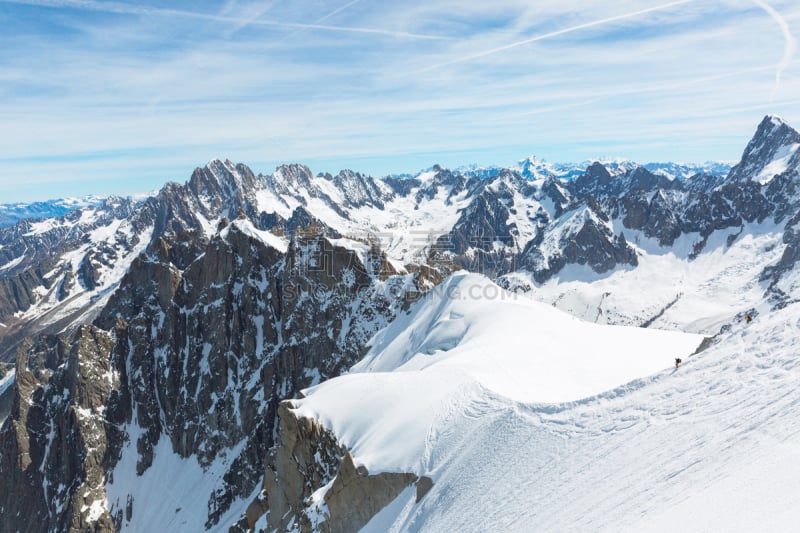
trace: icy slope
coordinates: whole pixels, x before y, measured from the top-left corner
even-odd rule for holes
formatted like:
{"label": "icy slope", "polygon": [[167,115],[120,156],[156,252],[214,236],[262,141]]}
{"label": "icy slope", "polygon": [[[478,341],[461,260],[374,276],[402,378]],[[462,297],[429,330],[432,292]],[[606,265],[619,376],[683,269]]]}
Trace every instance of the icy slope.
{"label": "icy slope", "polygon": [[[643,330],[655,337],[636,339],[629,328],[597,327],[539,314],[539,324],[524,319],[537,308],[523,302],[503,303],[455,299],[445,304],[428,298],[405,318],[410,334],[404,340],[392,326],[375,340],[372,353],[355,370],[383,370],[375,373],[351,373],[309,390],[307,399],[296,401],[298,415],[315,417],[332,430],[369,471],[408,471],[432,477],[435,486],[418,504],[410,489],[371,520],[365,531],[790,531],[800,520],[800,400],[797,350],[800,303],[759,317],[751,324],[736,323],[707,350],[686,358],[678,371],[669,367],[671,355],[691,352],[698,337]],[[554,374],[531,351],[544,331],[564,335],[563,345],[591,343],[593,350],[561,363]],[[473,343],[482,318],[500,328],[520,328],[511,340],[480,331],[486,350],[497,358],[492,365],[481,365]],[[651,370],[630,382],[624,345],[649,342],[642,355],[652,361]],[[586,372],[587,381],[565,382],[575,401],[548,404],[549,396],[532,388]],[[600,392],[611,375],[592,376],[593,359],[603,360],[605,369],[620,368],[616,389],[581,398],[583,392]],[[448,287],[480,283],[474,275],[451,280]],[[466,320],[466,330],[447,329],[451,320]],[[517,359],[503,386],[499,373]],[[608,338],[594,337],[594,329],[613,332]],[[500,312],[502,306],[513,306],[513,312]]]}

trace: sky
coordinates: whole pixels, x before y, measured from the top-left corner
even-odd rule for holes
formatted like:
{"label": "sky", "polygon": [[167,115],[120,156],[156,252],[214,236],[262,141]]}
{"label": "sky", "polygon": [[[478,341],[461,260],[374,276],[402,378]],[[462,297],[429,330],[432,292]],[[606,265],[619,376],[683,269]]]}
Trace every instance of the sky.
{"label": "sky", "polygon": [[509,165],[532,154],[551,162],[564,162],[619,155],[639,162],[737,160],[764,114],[776,114],[800,128],[800,54],[795,53],[800,29],[800,3],[795,0],[628,0],[624,1],[530,0],[336,0],[210,1],[0,0],[0,203],[89,194],[131,194],[158,189],[167,181],[186,182],[193,169],[216,157],[246,164],[256,172],[271,173],[278,164],[300,162],[321,173],[348,168],[373,175],[413,172],[438,164],[450,167],[468,164]]}

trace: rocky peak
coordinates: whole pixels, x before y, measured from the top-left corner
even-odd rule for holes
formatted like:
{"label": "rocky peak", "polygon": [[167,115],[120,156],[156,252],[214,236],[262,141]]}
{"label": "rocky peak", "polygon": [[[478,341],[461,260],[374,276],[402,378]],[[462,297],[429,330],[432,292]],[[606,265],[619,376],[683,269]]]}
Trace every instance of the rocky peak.
{"label": "rocky peak", "polygon": [[587,168],[585,173],[578,177],[572,184],[575,191],[581,197],[591,194],[595,195],[601,192],[605,192],[612,184],[613,178],[606,167],[599,162],[594,162]]}
{"label": "rocky peak", "polygon": [[204,167],[195,169],[187,185],[190,192],[200,200],[200,203],[208,207],[212,204],[234,204],[238,207],[244,206],[252,198],[247,198],[259,186],[253,172],[246,165],[233,163],[229,160],[222,161],[215,158]]}
{"label": "rocky peak", "polygon": [[673,182],[666,177],[655,174],[643,167],[637,167],[629,172],[627,176],[629,184],[627,188],[630,190],[637,189],[652,190],[658,188],[670,188],[673,186]]}
{"label": "rocky peak", "polygon": [[775,176],[784,172],[798,169],[800,165],[800,134],[780,118],[773,115],[767,115],[760,123],[755,134],[744,150],[741,161],[731,169],[727,180],[742,181],[755,181],[763,184],[768,182]]}
{"label": "rocky peak", "polygon": [[[456,195],[460,193],[467,187],[468,179],[461,174],[442,167],[437,164],[432,167],[430,171],[423,173],[417,178],[420,184],[416,197],[417,204],[425,198],[429,200],[437,196],[442,189],[448,192],[448,202]],[[481,178],[472,178],[479,182]]]}
{"label": "rocky peak", "polygon": [[280,165],[273,174],[268,177],[268,181],[276,192],[281,193],[295,193],[302,190],[306,190],[311,194],[317,189],[313,184],[313,175],[311,171],[307,166],[299,164]]}
{"label": "rocky peak", "polygon": [[560,217],[569,204],[569,193],[560,181],[552,177],[545,180],[540,189],[540,199],[546,199],[552,202],[553,210],[553,216],[556,218]]}
{"label": "rocky peak", "polygon": [[342,192],[348,207],[353,207],[357,208],[366,205],[372,205],[381,209],[385,207],[385,202],[391,200],[395,195],[389,188],[380,181],[368,176],[347,169],[341,171],[335,176],[329,178],[336,187]]}
{"label": "rocky peak", "polygon": [[690,177],[681,184],[683,190],[691,192],[710,192],[714,189],[722,184],[725,180],[724,176],[715,175],[704,173],[697,173]]}

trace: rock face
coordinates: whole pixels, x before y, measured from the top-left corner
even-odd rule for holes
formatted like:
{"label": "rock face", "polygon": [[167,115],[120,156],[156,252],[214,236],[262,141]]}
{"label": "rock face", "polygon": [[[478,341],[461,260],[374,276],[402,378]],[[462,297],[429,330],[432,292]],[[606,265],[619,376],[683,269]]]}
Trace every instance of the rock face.
{"label": "rock face", "polygon": [[[159,441],[166,440],[173,452],[206,468],[223,456],[235,454],[205,503],[207,527],[215,526],[234,501],[247,498],[262,480],[268,450],[273,444],[278,402],[303,388],[342,372],[357,360],[366,341],[392,317],[405,292],[417,287],[411,275],[399,276],[378,248],[365,245],[365,252],[336,245],[326,237],[327,229],[314,218],[274,221],[272,234],[253,225],[255,178],[246,168],[213,161],[207,168],[196,171],[186,186],[168,185],[158,196],[140,205],[134,219],[151,223],[151,238],[93,315],[92,325],[70,327],[60,337],[40,336],[36,342],[26,341],[17,359],[13,406],[2,432],[3,512],[2,529],[115,530],[133,522],[148,509],[139,507],[133,495],[106,502],[106,485],[111,482],[124,449],[133,449],[137,474],[142,475],[155,463]],[[102,245],[91,240],[81,261],[85,271],[76,281],[86,293],[103,284],[92,257]],[[234,211],[239,215],[230,223],[224,217]],[[209,232],[209,221],[221,220]]]}
{"label": "rock face", "polygon": [[115,409],[118,377],[110,363],[114,342],[111,335],[93,326],[82,326],[70,340],[60,337],[42,337],[35,343],[27,342],[19,348],[16,370],[16,385],[11,414],[0,436],[0,469],[4,474],[0,480],[0,513],[3,517],[3,529],[21,531],[57,530],[62,531],[114,531],[114,525],[109,515],[96,503],[104,497],[104,482],[107,469],[122,438]]}
{"label": "rock face", "polygon": [[[285,400],[324,380],[342,373],[361,357],[369,339],[412,301],[457,268],[481,272],[511,287],[516,273],[543,284],[568,266],[596,275],[637,267],[643,249],[676,245],[690,260],[704,252],[709,241],[733,243],[758,223],[784,227],[782,259],[761,274],[774,306],[786,305],[798,291],[784,280],[800,258],[800,198],[796,152],[800,135],[774,116],[766,118],[729,176],[699,174],[683,179],[678,167],[641,168],[629,162],[595,163],[578,172],[531,160],[519,169],[487,169],[455,173],[437,166],[415,177],[376,179],[350,171],[316,176],[304,165],[284,165],[268,176],[257,175],[244,165],[215,160],[196,170],[186,184],[169,183],[156,195],[139,202],[114,197],[49,220],[24,220],[0,231],[0,483],[0,531],[114,531],[143,525],[142,481],[170,456],[207,474],[196,508],[174,511],[193,514],[198,529],[223,527],[344,531],[358,529],[406,487],[416,483],[421,496],[430,482],[407,473],[370,473],[317,421],[296,418]],[[127,464],[133,468],[123,487],[121,469]]]}
{"label": "rock face", "polygon": [[[373,516],[394,499],[406,488],[419,481],[416,475],[405,473],[370,474],[365,467],[356,465],[352,454],[340,445],[335,436],[313,419],[297,417],[292,411],[292,404],[287,401],[280,405],[278,415],[280,420],[279,439],[275,454],[265,476],[261,495],[252,502],[244,519],[236,526],[238,531],[319,531],[335,533],[361,530]],[[430,478],[424,478],[420,491],[424,493],[430,487]]]}
{"label": "rock face", "polygon": [[[372,269],[382,263],[380,255],[365,266],[353,251],[337,247],[316,233],[294,238],[284,253],[253,236],[249,221],[236,221],[208,242],[204,251],[182,271],[171,259],[182,260],[181,244],[159,238],[144,257],[137,259],[94,325],[80,328],[72,339],[45,337],[46,346],[33,345],[19,356],[17,366],[17,394],[9,421],[3,432],[3,472],[19,474],[3,477],[7,495],[20,494],[16,486],[25,480],[25,498],[9,497],[3,503],[4,515],[26,517],[3,525],[24,530],[32,513],[40,518],[32,530],[44,524],[82,529],[93,518],[98,528],[120,528],[142,511],[133,500],[105,506],[105,478],[112,475],[127,437],[123,428],[137,427],[137,474],[143,474],[152,464],[159,439],[169,439],[171,449],[181,457],[193,457],[204,467],[244,442],[214,493],[209,495],[207,525],[212,527],[235,499],[248,496],[262,479],[267,451],[272,445],[277,402],[320,380],[336,375],[356,361],[366,340],[393,315],[393,307],[379,291],[389,273]],[[54,500],[74,502],[67,507],[51,508]],[[69,486],[62,481],[75,479],[82,483]],[[68,425],[48,427],[54,419]]]}

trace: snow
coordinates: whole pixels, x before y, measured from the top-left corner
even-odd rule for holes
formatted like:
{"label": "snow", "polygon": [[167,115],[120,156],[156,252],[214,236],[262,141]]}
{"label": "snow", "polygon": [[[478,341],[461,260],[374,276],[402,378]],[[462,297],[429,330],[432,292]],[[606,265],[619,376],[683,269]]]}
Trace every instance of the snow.
{"label": "snow", "polygon": [[243,219],[238,219],[232,223],[245,234],[264,243],[264,244],[281,252],[282,253],[286,253],[288,249],[288,242],[284,239],[270,232],[257,229],[249,220]]}
{"label": "snow", "polygon": [[763,185],[769,182],[776,176],[786,171],[790,162],[800,146],[797,142],[791,144],[782,146],[777,150],[772,159],[753,179]]}
{"label": "snow", "polygon": [[[537,286],[528,278],[526,285],[532,288],[526,295],[538,301],[544,302],[587,320],[605,324],[625,324],[639,326],[653,320],[649,326],[712,335],[737,314],[762,302],[764,287],[757,281],[764,268],[777,262],[783,254],[782,229],[770,219],[761,223],[744,225],[741,236],[728,247],[726,238],[739,229],[720,230],[710,236],[703,252],[692,260],[688,255],[700,237],[694,234],[684,235],[670,248],[661,248],[658,243],[630,230],[624,229],[627,241],[638,250],[638,266],[634,268],[621,268],[605,274],[596,274],[587,267],[569,266],[542,285]],[[518,273],[508,277],[522,280],[526,275]],[[617,234],[623,230],[615,228]]]}
{"label": "snow", "polygon": [[[351,241],[364,242],[376,238],[396,269],[402,271],[404,265],[425,258],[429,248],[439,236],[448,233],[458,219],[460,210],[470,202],[467,190],[450,199],[450,187],[440,186],[432,198],[424,196],[418,203],[416,197],[421,187],[415,187],[406,196],[396,195],[384,203],[385,210],[369,204],[358,207],[348,206],[342,193],[332,182],[321,176],[310,178],[311,188],[293,188],[278,192],[269,186],[255,192],[258,210],[268,213],[275,213],[286,219],[290,218],[295,209],[302,205],[315,217]],[[423,187],[433,184],[437,171],[429,170],[416,175]],[[277,172],[272,179],[286,187],[291,185]],[[375,185],[386,194],[390,192],[388,186],[377,180]],[[345,213],[337,212],[324,198],[329,197]]]}
{"label": "snow", "polygon": [[94,522],[99,519],[106,510],[103,500],[94,500],[91,505],[87,507],[85,506],[80,510],[84,511],[89,510],[89,512],[86,518],[87,522]]}
{"label": "snow", "polygon": [[362,265],[366,265],[366,258],[369,252],[370,246],[367,242],[360,241],[349,238],[328,238],[328,240],[332,246],[342,248],[354,252],[358,258]]}
{"label": "snow", "polygon": [[[41,300],[19,315],[22,319],[36,320],[43,326],[54,323],[71,314],[81,312],[80,316],[74,317],[74,324],[92,320],[94,314],[103,307],[132,263],[146,248],[150,241],[154,227],[150,226],[141,232],[137,245],[122,255],[118,256],[110,268],[102,268],[97,288],[90,291],[78,285],[69,298],[59,302],[55,293],[59,283],[54,283],[46,293],[38,289]],[[97,228],[91,232],[94,244],[105,241],[112,246],[116,243],[117,231],[130,231],[125,223],[116,220],[106,226]],[[59,265],[68,271],[77,272],[84,257],[92,248],[91,244],[84,245],[62,255],[59,260]],[[50,277],[54,272],[50,272],[45,277]]]}
{"label": "snow", "polygon": [[[507,375],[505,384],[486,377],[486,367],[476,367],[469,355],[472,334],[484,341],[499,367],[547,343],[540,330],[551,331],[568,344],[574,336],[594,345],[580,363],[592,366],[594,358],[622,371],[624,346],[637,343],[630,328],[578,324],[570,317],[547,316],[535,306],[513,301],[493,306],[478,298],[440,303],[429,297],[403,318],[405,327],[392,325],[374,339],[372,351],[351,373],[305,391],[307,398],[294,401],[298,415],[315,417],[332,430],[370,472],[402,471],[431,476],[435,485],[420,503],[415,503],[411,487],[377,515],[362,531],[786,531],[793,530],[800,519],[800,379],[798,359],[800,304],[761,314],[750,324],[737,322],[704,352],[685,357],[698,336],[686,335],[648,339],[646,359],[659,349],[660,367],[631,381],[624,370],[614,388],[584,397],[577,389],[571,401],[553,403],[547,392],[517,388],[516,383],[555,382],[571,390],[575,385],[536,356]],[[499,328],[514,315],[527,325],[513,337],[474,330],[484,324]],[[473,274],[449,280],[450,287],[471,283],[483,287]],[[682,355],[685,363],[677,370],[668,366],[673,355]],[[616,344],[595,336],[594,329],[607,331]],[[470,322],[466,330],[449,326],[453,319]],[[505,316],[495,308],[510,304],[516,311]],[[538,313],[535,322],[526,317],[525,308]],[[642,334],[665,334],[640,328]],[[590,383],[588,391],[605,387]]]}
{"label": "snow", "polygon": [[268,189],[260,189],[255,192],[256,201],[259,211],[270,213],[275,213],[285,219],[290,218],[293,212],[300,204],[296,199],[289,197],[285,198],[281,197]]}
{"label": "snow", "polygon": [[[373,347],[363,360],[353,367],[352,372],[418,371],[434,366],[467,373],[484,386],[519,401],[536,402],[566,402],[593,395],[640,376],[658,371],[670,362],[672,354],[691,353],[702,340],[702,336],[630,327],[602,327],[585,322],[543,304],[506,292],[483,276],[456,274],[450,281],[433,290],[416,312],[400,317],[372,340]],[[613,351],[613,357],[607,357],[605,351]]]}
{"label": "snow", "polygon": [[6,390],[12,386],[15,380],[15,369],[11,368],[0,381],[0,397],[6,392]]}
{"label": "snow", "polygon": [[[178,532],[190,532],[205,531],[209,498],[213,492],[223,484],[222,478],[230,465],[243,448],[244,442],[230,450],[206,468],[201,467],[195,456],[184,458],[173,452],[168,436],[162,435],[154,450],[153,464],[140,476],[136,474],[137,451],[135,443],[143,431],[136,426],[128,426],[129,441],[123,450],[121,459],[114,468],[112,482],[106,482],[106,507],[113,510],[124,509],[129,497],[134,501],[131,521],[123,520],[122,531],[135,532],[167,531]],[[241,499],[234,502],[230,511],[224,515],[221,524],[231,524],[243,513],[250,499]]]}
{"label": "snow", "polygon": [[396,524],[403,521],[413,508],[416,497],[416,489],[412,486],[407,488],[394,500],[375,515],[360,531],[360,533],[396,533],[398,530]]}
{"label": "snow", "polygon": [[97,219],[100,210],[93,208],[87,208],[82,211],[78,223],[86,225],[94,223]]}
{"label": "snow", "polygon": [[90,240],[94,243],[109,242],[114,240],[115,235],[120,229],[124,221],[123,219],[115,219],[110,224],[96,228],[89,233]]}
{"label": "snow", "polygon": [[208,220],[203,214],[199,212],[194,213],[195,218],[202,227],[206,237],[211,237],[217,233],[217,229],[221,220],[221,216],[213,220]]}
{"label": "snow", "polygon": [[[6,393],[13,385],[15,381],[15,369],[11,367],[6,373],[0,380],[0,398],[2,398]],[[0,428],[5,421],[7,414],[0,413]]]}
{"label": "snow", "polygon": [[71,227],[73,224],[67,221],[61,220],[57,218],[48,218],[30,224],[29,229],[23,236],[32,236],[45,233],[60,227]]}
{"label": "snow", "polygon": [[10,261],[4,265],[0,267],[0,272],[4,272],[3,271],[12,269],[24,261],[25,257],[25,255],[21,255],[21,256],[17,258]]}
{"label": "snow", "polygon": [[371,351],[349,373],[303,392],[308,398],[296,401],[298,415],[317,418],[354,452],[357,461],[373,471],[420,471],[419,463],[436,416],[446,416],[454,399],[489,392],[520,402],[570,402],[601,393],[618,385],[666,369],[676,356],[684,357],[693,352],[702,340],[702,336],[637,328],[600,326],[582,321],[550,307],[503,291],[482,275],[457,273],[373,339]]}
{"label": "snow", "polygon": [[405,529],[433,531],[468,530],[524,531],[528,530],[657,531],[714,531],[793,530],[800,515],[800,483],[797,476],[799,427],[796,364],[784,321],[799,317],[797,306],[784,316],[766,317],[746,328],[741,324],[716,347],[689,360],[680,370],[649,378],[642,386],[557,409],[513,404],[487,394],[467,399],[461,404],[460,415],[443,422],[437,441],[430,448],[437,451],[429,467],[436,479],[432,490],[404,523]]}

